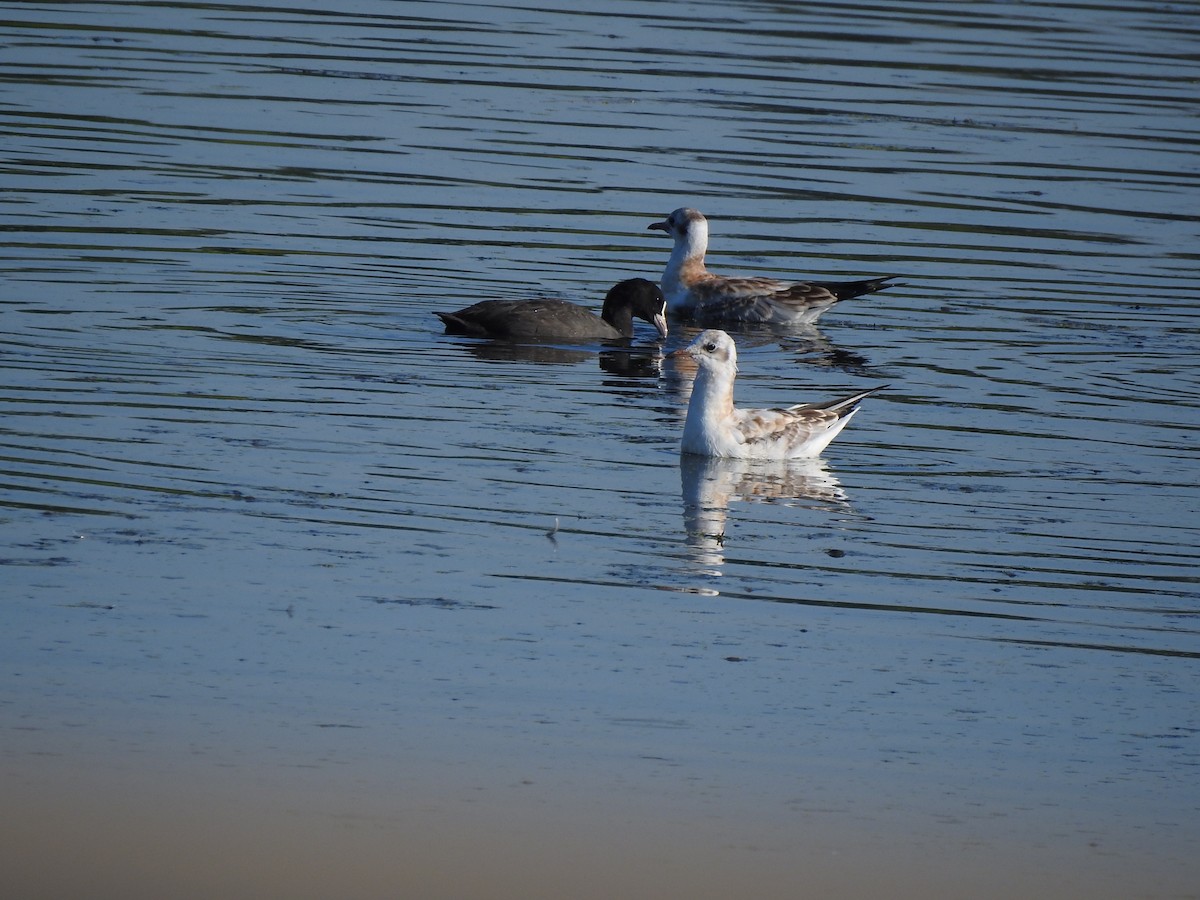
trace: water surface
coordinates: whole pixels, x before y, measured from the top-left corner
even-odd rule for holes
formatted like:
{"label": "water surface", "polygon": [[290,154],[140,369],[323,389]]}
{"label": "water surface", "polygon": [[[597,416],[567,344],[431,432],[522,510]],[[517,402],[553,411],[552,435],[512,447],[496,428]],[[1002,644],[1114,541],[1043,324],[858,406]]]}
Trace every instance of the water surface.
{"label": "water surface", "polygon": [[[490,4],[355,2],[332,11],[271,4],[14,3],[0,17],[7,150],[0,183],[2,478],[4,868],[22,894],[378,896],[913,896],[1198,897],[1198,415],[1196,9],[1193,5],[632,3],[592,0],[568,9]],[[646,226],[685,204],[711,217],[713,270],[833,279],[902,273],[904,286],[838,306],[813,331],[739,331],[739,401],[759,406],[823,399],[887,383],[819,462],[788,467],[680,461],[677,450],[690,375],[664,356],[691,334],[678,326],[662,347],[644,327],[632,346],[519,347],[444,336],[432,314],[486,297],[561,296],[595,307],[615,280],[661,274],[670,246]]]}

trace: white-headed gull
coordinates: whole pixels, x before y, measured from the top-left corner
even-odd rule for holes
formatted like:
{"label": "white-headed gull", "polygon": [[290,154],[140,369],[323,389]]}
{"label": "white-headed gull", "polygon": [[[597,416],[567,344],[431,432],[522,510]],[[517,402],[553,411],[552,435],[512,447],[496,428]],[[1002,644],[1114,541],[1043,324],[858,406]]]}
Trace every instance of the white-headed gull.
{"label": "white-headed gull", "polygon": [[688,408],[681,446],[682,453],[705,456],[753,459],[790,459],[814,457],[820,454],[848,423],[863,398],[882,388],[878,387],[835,401],[771,409],[739,409],[734,406],[733,391],[737,370],[737,356],[734,341],[722,330],[705,330],[688,346],[675,351],[671,356],[686,354],[697,362],[697,371]]}
{"label": "white-headed gull", "polygon": [[674,210],[666,220],[649,225],[647,229],[664,231],[674,238],[674,246],[660,283],[671,312],[680,317],[708,324],[729,323],[760,323],[790,325],[809,325],[838,301],[885,289],[896,275],[848,282],[796,282],[767,277],[726,277],[710,273],[705,266],[708,237],[708,221],[698,210],[684,207]]}

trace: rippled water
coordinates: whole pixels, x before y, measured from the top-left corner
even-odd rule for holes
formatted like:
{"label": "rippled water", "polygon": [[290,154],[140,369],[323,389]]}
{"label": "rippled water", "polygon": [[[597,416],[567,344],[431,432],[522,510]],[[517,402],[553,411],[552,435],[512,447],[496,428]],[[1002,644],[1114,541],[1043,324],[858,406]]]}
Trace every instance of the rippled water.
{"label": "rippled water", "polygon": [[[467,896],[1200,896],[1198,477],[1200,374],[1196,216],[1200,10],[1194,4],[585,2],[566,7],[354,1],[334,11],[281,4],[19,3],[0,15],[5,150],[0,181],[2,476],[4,867],[25,896],[112,895]],[[901,272],[905,286],[839,305],[813,331],[738,331],[741,403],[774,406],[885,385],[820,461],[790,467],[681,461],[676,451],[690,375],[664,356],[690,334],[678,326],[662,348],[643,327],[633,346],[520,347],[444,336],[432,313],[488,297],[563,296],[595,307],[616,279],[659,276],[670,246],[645,226],[684,204],[709,214],[713,270],[844,279]]]}

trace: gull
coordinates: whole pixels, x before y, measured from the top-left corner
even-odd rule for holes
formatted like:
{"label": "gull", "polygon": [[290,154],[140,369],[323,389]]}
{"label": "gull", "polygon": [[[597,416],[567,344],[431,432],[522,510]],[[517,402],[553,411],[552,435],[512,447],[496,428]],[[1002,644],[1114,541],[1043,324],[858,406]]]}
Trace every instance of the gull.
{"label": "gull", "polygon": [[681,445],[681,453],[712,457],[774,460],[817,457],[843,429],[857,410],[859,401],[885,386],[873,388],[836,401],[768,409],[739,409],[734,406],[733,391],[737,368],[737,356],[734,341],[725,331],[711,329],[700,333],[689,346],[674,351],[670,356],[688,355],[697,362],[697,372],[688,407]]}
{"label": "gull", "polygon": [[527,300],[486,300],[452,313],[436,312],[446,326],[446,333],[510,339],[606,339],[633,338],[633,316],[654,324],[660,338],[667,336],[665,299],[656,283],[636,277],[613,285],[606,296],[600,317],[582,307],[561,299]]}
{"label": "gull", "polygon": [[649,225],[647,230],[661,230],[674,237],[674,246],[660,283],[671,312],[678,316],[708,323],[757,323],[791,325],[811,324],[836,302],[895,286],[887,283],[897,275],[847,282],[795,282],[766,277],[725,277],[708,272],[704,261],[708,243],[708,221],[698,210],[684,207],[674,210],[666,220]]}

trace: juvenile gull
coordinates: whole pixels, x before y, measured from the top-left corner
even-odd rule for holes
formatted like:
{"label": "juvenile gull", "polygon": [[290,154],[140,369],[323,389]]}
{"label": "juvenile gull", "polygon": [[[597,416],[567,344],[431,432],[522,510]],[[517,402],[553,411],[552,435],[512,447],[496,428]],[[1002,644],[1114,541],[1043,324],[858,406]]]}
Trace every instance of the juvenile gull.
{"label": "juvenile gull", "polygon": [[687,354],[697,362],[697,370],[685,422],[681,446],[682,453],[713,457],[778,460],[816,457],[820,454],[848,423],[862,399],[884,387],[878,387],[827,403],[793,405],[787,408],[763,409],[739,409],[734,406],[733,391],[737,368],[736,346],[728,334],[719,330],[705,330],[687,347],[674,351],[671,356]]}
{"label": "juvenile gull", "polygon": [[647,229],[664,231],[674,238],[674,246],[660,283],[670,311],[678,316],[706,323],[759,323],[793,325],[809,325],[838,301],[885,289],[896,275],[846,282],[795,282],[766,277],[727,277],[708,272],[704,262],[708,243],[708,221],[697,209],[681,208],[671,213],[666,220],[649,225]]}

